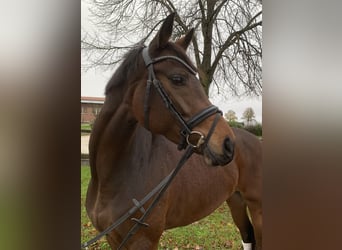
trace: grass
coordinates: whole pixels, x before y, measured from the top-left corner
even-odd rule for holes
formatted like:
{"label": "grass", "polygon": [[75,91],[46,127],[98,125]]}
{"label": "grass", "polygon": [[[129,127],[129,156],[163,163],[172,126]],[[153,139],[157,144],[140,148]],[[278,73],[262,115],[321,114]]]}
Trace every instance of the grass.
{"label": "grass", "polygon": [[[86,213],[85,204],[85,199],[89,181],[90,177],[90,168],[87,166],[81,166],[81,242],[83,243],[89,240],[97,235],[98,233],[94,227],[92,225]],[[101,250],[106,249],[110,250],[110,248],[105,239],[105,237],[101,239],[95,244],[89,248],[94,250],[101,249]]]}
{"label": "grass", "polygon": [[90,133],[91,131],[91,125],[88,123],[81,123],[81,131],[86,131]]}
{"label": "grass", "polygon": [[[201,249],[205,250],[218,249],[225,249],[238,250],[242,249],[240,236],[236,227],[233,223],[228,208],[225,204],[220,207],[211,215],[199,221],[185,227],[181,227],[165,231],[162,236],[159,243],[159,250],[173,250],[190,249],[197,250]],[[86,214],[85,207],[85,197],[90,176],[90,169],[86,166],[82,166],[81,169],[81,239],[82,243],[97,235],[97,231],[92,226]],[[95,250],[99,249],[104,250],[111,250],[104,237],[94,246],[94,247],[88,248]]]}

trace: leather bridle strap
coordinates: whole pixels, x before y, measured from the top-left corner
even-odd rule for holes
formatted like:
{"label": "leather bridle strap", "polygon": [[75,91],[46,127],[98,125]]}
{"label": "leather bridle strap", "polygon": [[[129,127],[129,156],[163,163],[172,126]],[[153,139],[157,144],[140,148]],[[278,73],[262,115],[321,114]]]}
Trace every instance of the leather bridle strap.
{"label": "leather bridle strap", "polygon": [[153,65],[154,64],[167,59],[175,60],[180,63],[189,70],[192,74],[196,75],[196,72],[185,62],[181,59],[177,57],[173,56],[163,56],[153,59],[149,56],[148,47],[145,47],[142,52],[143,59],[148,70],[148,77],[146,90],[145,94],[144,109],[144,122],[145,128],[149,129],[149,97],[152,83],[158,93],[161,97],[165,105],[180,123],[182,127],[181,134],[183,136],[178,146],[179,151],[180,150],[185,148],[187,143],[190,144],[188,139],[191,134],[196,133],[200,135],[200,139],[196,144],[191,146],[198,147],[201,141],[209,141],[207,140],[203,140],[203,135],[199,132],[191,130],[200,123],[210,116],[216,113],[220,113],[222,116],[222,113],[216,106],[212,105],[206,108],[186,122],[182,115],[178,112],[171,99],[165,90],[161,83],[156,77],[154,72]]}
{"label": "leather bridle strap", "polygon": [[194,152],[194,148],[192,146],[188,146],[185,152],[175,168],[170,174],[167,178],[167,180],[161,188],[154,198],[152,202],[148,207],[143,213],[143,214],[139,219],[135,218],[131,219],[137,224],[134,224],[126,235],[117,249],[120,250],[132,236],[136,233],[138,229],[142,226],[148,227],[150,225],[146,223],[145,222],[145,221],[159,201],[169,186],[174,178],[185,163],[191,156]]}
{"label": "leather bridle strap", "polygon": [[[97,241],[104,236],[108,234],[128,219],[135,213],[140,210],[143,214],[141,218],[137,219],[135,218],[131,218],[136,224],[132,227],[123,240],[120,245],[118,249],[120,249],[127,241],[137,230],[139,226],[149,226],[144,222],[169,186],[174,178],[185,163],[190,157],[193,153],[193,147],[189,146],[188,147],[185,152],[175,168],[171,172],[168,176],[167,176],[143,198],[139,201],[135,199],[133,199],[134,206],[128,210],[128,211],[112,224],[96,236],[81,245],[81,249],[86,249]],[[153,196],[154,198],[152,202],[145,211],[144,206]]]}
{"label": "leather bridle strap", "polygon": [[148,70],[148,74],[147,87],[145,94],[145,101],[144,105],[145,115],[145,127],[149,130],[149,105],[148,105],[150,89],[152,83],[155,88],[161,97],[165,105],[171,112],[181,124],[184,129],[190,134],[191,131],[186,122],[183,118],[181,114],[178,112],[173,103],[158,79],[156,78],[153,67],[153,64],[167,59],[173,59],[183,64],[186,68],[191,69],[191,73],[196,74],[196,72],[192,70],[190,66],[189,66],[182,60],[176,57],[172,56],[165,56],[157,58],[152,60],[148,52],[148,47],[145,47],[142,52],[143,59]]}
{"label": "leather bridle strap", "polygon": [[[147,63],[145,60],[145,63],[146,67],[147,67],[161,61],[169,59],[175,60],[177,61],[187,68],[192,74],[196,75],[197,73],[196,71],[191,68],[188,64],[181,59],[175,56],[163,56],[153,59],[150,58],[148,53],[148,49],[146,46],[143,50],[143,57],[147,57],[145,58],[149,61]],[[145,52],[145,56],[144,54]]]}
{"label": "leather bridle strap", "polygon": [[[189,120],[187,122],[188,127],[192,130],[195,126],[199,124],[207,118],[212,115],[217,113],[222,115],[222,111],[221,111],[214,105],[212,105],[210,106],[194,116]],[[183,129],[180,133],[182,134],[182,141],[179,143],[178,148],[180,150],[184,149],[186,146],[186,141],[187,131]],[[213,129],[216,125],[216,121],[212,126]],[[205,140],[208,141],[208,140],[209,139]]]}

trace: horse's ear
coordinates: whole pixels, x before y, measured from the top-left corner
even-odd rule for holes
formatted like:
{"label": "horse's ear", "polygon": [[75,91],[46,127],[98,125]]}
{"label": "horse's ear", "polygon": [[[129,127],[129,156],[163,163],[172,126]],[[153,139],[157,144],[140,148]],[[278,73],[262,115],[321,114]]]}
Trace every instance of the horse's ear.
{"label": "horse's ear", "polygon": [[166,18],[161,27],[161,28],[157,34],[153,39],[150,44],[150,48],[154,49],[163,48],[165,47],[171,36],[173,27],[174,18],[176,13],[173,13],[166,17]]}
{"label": "horse's ear", "polygon": [[192,39],[194,32],[194,28],[193,28],[189,30],[187,34],[176,41],[175,43],[180,46],[185,50],[187,50],[188,47]]}

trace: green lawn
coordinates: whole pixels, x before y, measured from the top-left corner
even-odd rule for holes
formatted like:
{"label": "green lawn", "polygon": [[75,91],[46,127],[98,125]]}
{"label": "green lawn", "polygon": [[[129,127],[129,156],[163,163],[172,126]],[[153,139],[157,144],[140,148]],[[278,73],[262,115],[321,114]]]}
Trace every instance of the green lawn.
{"label": "green lawn", "polygon": [[91,132],[91,125],[88,123],[81,123],[81,131],[87,131]]}
{"label": "green lawn", "polygon": [[[199,250],[200,249],[206,250],[211,249],[225,249],[238,250],[242,249],[240,237],[237,229],[233,223],[228,209],[226,203],[220,207],[211,215],[201,220],[190,225],[165,231],[161,238],[159,245],[159,249],[168,250],[195,249]],[[82,243],[94,237],[97,233],[90,223],[85,211],[84,205],[87,188],[90,176],[89,167],[83,166],[81,168],[81,239]],[[110,249],[109,245],[106,243],[105,238],[102,238],[95,247],[89,249]]]}

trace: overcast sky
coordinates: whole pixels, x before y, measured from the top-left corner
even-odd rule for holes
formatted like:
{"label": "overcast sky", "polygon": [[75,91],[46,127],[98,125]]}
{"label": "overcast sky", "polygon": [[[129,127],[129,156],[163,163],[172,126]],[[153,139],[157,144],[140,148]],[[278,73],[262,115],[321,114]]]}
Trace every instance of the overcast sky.
{"label": "overcast sky", "polygon": [[[225,113],[229,110],[235,111],[239,121],[242,121],[241,117],[245,109],[249,107],[253,108],[255,114],[255,118],[258,122],[262,122],[262,97],[254,98],[239,98],[227,95],[224,96],[216,94],[213,90],[210,94],[210,99],[212,103],[216,105]],[[99,97],[104,96],[104,90],[107,83],[109,79],[113,73],[115,69],[105,72],[98,69],[96,70],[88,70],[86,73],[83,69],[81,72],[81,96],[88,96]],[[89,21],[88,5],[82,0],[81,4],[82,18],[82,30],[86,31],[94,29]],[[82,64],[85,62],[83,60]]]}

